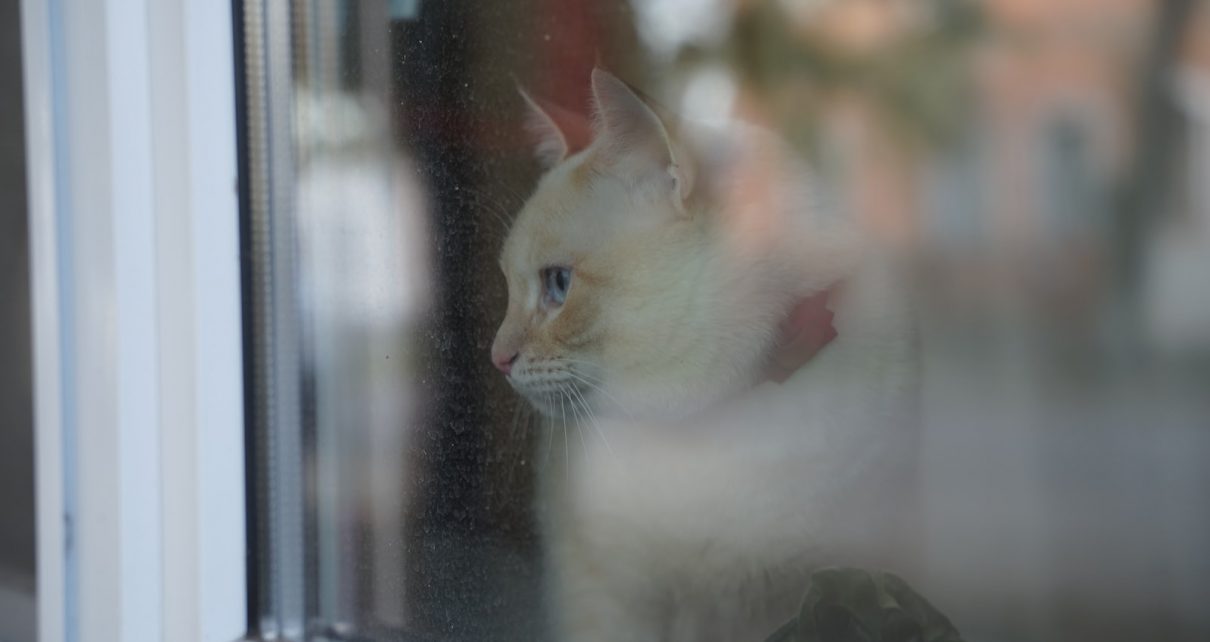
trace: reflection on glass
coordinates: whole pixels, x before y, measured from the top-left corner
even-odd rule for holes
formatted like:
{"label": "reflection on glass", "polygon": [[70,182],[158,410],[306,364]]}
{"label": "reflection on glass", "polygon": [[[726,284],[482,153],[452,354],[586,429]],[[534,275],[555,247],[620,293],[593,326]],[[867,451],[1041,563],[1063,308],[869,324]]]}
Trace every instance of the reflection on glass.
{"label": "reflection on glass", "polygon": [[324,634],[478,639],[764,640],[796,613],[816,567],[842,565],[896,571],[971,640],[1205,639],[1210,512],[1205,507],[1210,339],[1210,203],[1204,178],[1210,165],[1210,19],[1196,2],[991,2],[519,0],[493,3],[353,2],[293,3],[293,121],[298,277],[301,311],[309,537],[308,614]]}

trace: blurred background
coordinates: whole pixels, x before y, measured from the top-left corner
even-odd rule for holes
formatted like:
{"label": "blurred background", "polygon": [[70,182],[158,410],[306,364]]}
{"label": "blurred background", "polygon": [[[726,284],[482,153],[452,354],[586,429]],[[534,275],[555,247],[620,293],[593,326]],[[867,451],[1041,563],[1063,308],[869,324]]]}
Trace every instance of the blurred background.
{"label": "blurred background", "polygon": [[[241,78],[283,88],[264,97],[289,139],[267,159],[275,171],[244,175],[246,300],[252,309],[267,292],[291,297],[297,359],[270,362],[249,352],[248,371],[300,382],[296,423],[269,426],[251,412],[250,431],[292,431],[301,441],[300,479],[280,478],[269,451],[249,458],[262,509],[289,496],[264,490],[300,484],[305,607],[314,635],[335,639],[537,640],[541,627],[540,545],[532,514],[535,419],[490,366],[487,352],[506,300],[495,258],[508,224],[540,174],[524,132],[517,84],[570,109],[587,110],[589,71],[600,63],[677,113],[706,121],[737,115],[775,129],[816,164],[843,205],[908,261],[923,327],[927,570],[909,580],[973,642],[1210,640],[1210,307],[1210,5],[1192,0],[511,0],[477,4],[418,0],[273,0],[265,18],[284,33],[285,65],[260,68],[241,50]],[[33,595],[33,532],[27,263],[17,16],[0,13],[0,225],[0,546],[0,621],[8,594]],[[272,192],[282,208],[264,245],[257,245],[256,195]],[[262,105],[245,96],[240,117],[250,141]],[[262,552],[277,541],[262,519],[249,541]],[[253,346],[268,330],[249,312],[245,341]],[[270,253],[290,269],[258,273],[258,255]],[[264,24],[239,21],[243,45]],[[245,140],[243,168],[260,151]]]}

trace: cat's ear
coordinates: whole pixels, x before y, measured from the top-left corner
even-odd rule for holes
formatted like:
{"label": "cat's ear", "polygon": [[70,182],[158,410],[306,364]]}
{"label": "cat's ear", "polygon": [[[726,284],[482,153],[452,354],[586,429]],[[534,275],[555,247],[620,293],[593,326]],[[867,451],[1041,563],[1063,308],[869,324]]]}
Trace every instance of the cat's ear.
{"label": "cat's ear", "polygon": [[685,155],[679,151],[661,117],[626,84],[613,75],[599,68],[592,70],[592,89],[596,118],[595,127],[601,150],[616,166],[626,169],[633,179],[668,189],[675,206],[683,212],[684,204],[692,189],[693,173]]}
{"label": "cat's ear", "polygon": [[587,147],[592,142],[592,129],[590,121],[587,117],[549,102],[531,96],[525,89],[518,85],[517,89],[527,106],[525,126],[535,140],[535,154],[544,167],[549,168],[560,162],[567,157]]}

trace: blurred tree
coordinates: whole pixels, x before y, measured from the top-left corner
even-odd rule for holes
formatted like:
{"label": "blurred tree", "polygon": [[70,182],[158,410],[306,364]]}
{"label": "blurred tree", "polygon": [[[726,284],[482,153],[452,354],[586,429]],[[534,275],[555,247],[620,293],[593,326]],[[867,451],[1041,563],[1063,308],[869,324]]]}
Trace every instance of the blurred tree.
{"label": "blurred tree", "polygon": [[[788,15],[782,2],[766,0],[744,4],[737,12],[728,38],[718,49],[688,48],[679,57],[683,65],[718,60],[730,62],[742,85],[761,104],[769,106],[777,124],[794,142],[813,150],[826,112],[838,101],[857,101],[872,112],[880,124],[902,144],[929,146],[945,142],[960,131],[961,115],[968,104],[964,66],[969,58],[962,54],[980,33],[981,20],[976,4],[963,0],[932,0],[910,5],[902,3],[827,3],[805,20]],[[844,15],[844,11],[858,12],[858,5],[867,13]],[[829,20],[824,14],[830,9],[838,14]]]}
{"label": "blurred tree", "polygon": [[1182,42],[1196,4],[1195,0],[1165,0],[1158,6],[1149,55],[1141,69],[1136,92],[1136,136],[1133,154],[1120,180],[1114,224],[1119,303],[1117,307],[1122,338],[1121,346],[1128,359],[1141,353],[1141,315],[1139,295],[1142,253],[1149,226],[1171,203],[1169,197],[1183,123],[1173,97],[1170,72],[1176,63]]}

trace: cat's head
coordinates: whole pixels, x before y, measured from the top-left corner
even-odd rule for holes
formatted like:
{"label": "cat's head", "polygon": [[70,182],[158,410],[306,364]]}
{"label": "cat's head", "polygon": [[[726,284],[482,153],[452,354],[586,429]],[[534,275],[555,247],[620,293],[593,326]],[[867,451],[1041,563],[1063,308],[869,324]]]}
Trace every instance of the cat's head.
{"label": "cat's head", "polygon": [[688,403],[711,386],[706,381],[725,373],[709,371],[720,366],[718,341],[702,319],[702,271],[708,259],[701,219],[689,202],[695,177],[659,116],[620,80],[601,70],[593,70],[592,83],[595,123],[524,96],[530,110],[529,127],[538,138],[537,153],[548,169],[518,215],[505,242],[499,263],[508,283],[509,305],[492,347],[492,359],[518,391],[545,413],[572,415],[588,405],[594,412],[634,414],[665,411]]}
{"label": "cat's head", "polygon": [[723,302],[717,249],[711,239],[708,207],[695,192],[693,165],[658,114],[623,82],[604,71],[593,70],[592,89],[595,117],[592,123],[524,96],[530,108],[530,128],[538,135],[538,152],[548,169],[518,215],[504,243],[500,264],[508,285],[508,309],[492,346],[492,360],[518,391],[546,414],[573,416],[588,407],[601,414],[643,415],[684,412],[751,380],[778,313]]}

